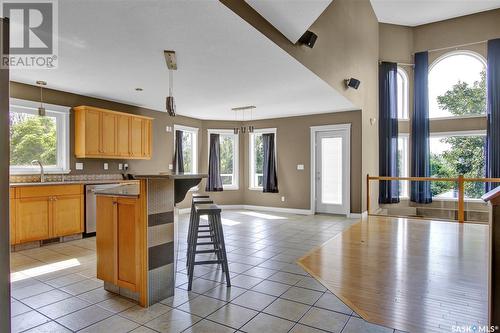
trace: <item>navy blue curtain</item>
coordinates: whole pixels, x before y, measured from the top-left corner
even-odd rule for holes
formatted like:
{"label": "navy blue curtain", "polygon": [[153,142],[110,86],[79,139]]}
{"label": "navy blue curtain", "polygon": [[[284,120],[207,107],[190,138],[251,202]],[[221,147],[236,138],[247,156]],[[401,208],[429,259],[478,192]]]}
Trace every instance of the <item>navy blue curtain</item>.
{"label": "navy blue curtain", "polygon": [[208,192],[214,192],[223,191],[223,187],[222,180],[220,173],[220,138],[219,134],[210,133],[209,154],[208,177],[205,190]]}
{"label": "navy blue curtain", "polygon": [[[500,177],[500,39],[488,40],[487,63],[487,138],[486,161],[486,177],[496,178]],[[498,183],[494,184],[487,184],[487,189],[488,191],[499,185]]]}
{"label": "navy blue curtain", "polygon": [[180,173],[184,172],[183,150],[183,131],[177,130],[175,132],[175,142],[174,163],[174,169],[175,171]]}
{"label": "navy blue curtain", "polygon": [[263,192],[270,193],[278,193],[278,182],[276,169],[275,148],[275,137],[274,133],[262,134],[263,144],[263,151],[264,155],[263,168]]}
{"label": "navy blue curtain", "polygon": [[[414,83],[414,104],[411,133],[411,177],[430,177],[430,160],[429,137],[429,108],[428,85],[428,52],[420,52],[415,54]],[[411,201],[418,203],[432,203],[432,196],[430,182],[422,181],[411,182]]]}
{"label": "navy blue curtain", "polygon": [[[381,176],[398,177],[398,126],[397,103],[397,64],[390,62],[382,62],[379,66],[379,173]],[[380,181],[379,192],[379,203],[399,203],[399,181]]]}

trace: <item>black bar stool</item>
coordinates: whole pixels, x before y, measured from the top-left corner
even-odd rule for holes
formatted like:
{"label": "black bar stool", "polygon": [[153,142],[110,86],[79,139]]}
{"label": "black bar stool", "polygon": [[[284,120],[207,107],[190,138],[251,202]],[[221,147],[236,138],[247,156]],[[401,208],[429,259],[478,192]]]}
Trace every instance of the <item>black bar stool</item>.
{"label": "black bar stool", "polygon": [[[214,231],[210,224],[211,223],[204,224],[200,224],[197,229],[194,228],[195,206],[198,204],[212,204],[213,202],[208,195],[198,195],[192,198],[192,203],[191,208],[190,219],[188,228],[187,243],[188,246],[187,251],[187,258],[186,265],[188,268],[189,262],[191,245],[195,237],[204,238],[210,238],[213,243],[214,237]],[[198,236],[199,232],[209,233],[209,235]]]}
{"label": "black bar stool", "polygon": [[[188,260],[188,291],[190,291],[192,287],[193,274],[195,265],[221,264],[223,272],[225,272],[226,283],[227,287],[231,286],[226,252],[225,247],[223,231],[221,220],[221,210],[216,204],[202,204],[200,203],[195,205],[194,209],[193,230],[197,230],[200,224],[200,217],[205,215],[208,216],[209,224],[214,228],[214,238],[212,242],[198,242],[198,237],[194,236],[188,250],[189,257]],[[217,260],[213,260],[195,261],[196,254],[201,254],[204,253],[217,253]],[[197,245],[209,245],[211,244],[215,244],[214,249],[208,250],[197,250]]]}

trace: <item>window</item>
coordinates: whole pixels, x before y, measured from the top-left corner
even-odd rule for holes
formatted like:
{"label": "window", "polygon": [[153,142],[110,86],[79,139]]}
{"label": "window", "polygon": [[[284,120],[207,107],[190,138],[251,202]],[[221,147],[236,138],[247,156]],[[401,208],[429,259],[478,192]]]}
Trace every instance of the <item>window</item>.
{"label": "window", "polygon": [[[261,190],[263,186],[263,166],[264,156],[262,134],[271,133],[275,133],[275,148],[276,146],[276,128],[272,129],[255,129],[254,132],[249,134],[249,150],[250,154],[249,158],[250,166],[249,183],[249,188],[253,190]],[[276,154],[276,148],[275,151]]]}
{"label": "window", "polygon": [[[409,142],[408,138],[409,138],[408,134],[400,134],[398,138],[398,177],[408,177],[409,173]],[[400,181],[399,188],[399,195],[406,198],[409,197],[409,188],[408,181]]]}
{"label": "window", "polygon": [[[233,130],[222,130],[208,129],[208,136],[209,138],[211,133],[220,135],[220,171],[224,190],[237,190],[239,187],[239,138],[238,134],[234,134]],[[208,140],[208,147],[210,144],[210,140]]]}
{"label": "window", "polygon": [[397,103],[398,119],[408,119],[409,115],[409,91],[408,76],[405,70],[398,66],[397,73]]}
{"label": "window", "polygon": [[[196,173],[198,164],[198,128],[189,127],[185,126],[178,125],[174,125],[174,133],[178,130],[183,132],[183,153],[182,151],[184,166],[184,173]],[[175,146],[175,136],[174,134],[174,148]]]}
{"label": "window", "polygon": [[[457,177],[462,174],[467,178],[480,178],[485,176],[485,148],[486,133],[483,131],[475,131],[473,132],[441,133],[431,134],[430,141],[430,148],[431,176],[438,177]],[[457,184],[451,182],[431,182],[431,190],[434,198],[458,198]],[[484,183],[467,182],[465,185],[465,198],[480,198],[484,193]]]}
{"label": "window", "polygon": [[460,117],[475,115],[484,115],[486,108],[486,76],[485,72],[486,68],[486,62],[481,56],[473,52],[467,51],[456,51],[445,55],[437,59],[430,68],[429,73],[429,118]]}
{"label": "window", "polygon": [[10,170],[11,174],[31,174],[39,172],[39,167],[31,164],[32,160],[39,160],[44,166],[45,173],[69,173],[69,112],[70,108],[56,105],[44,104],[46,111],[46,116],[42,117],[38,115],[38,111],[39,103],[29,101],[14,99],[10,99]]}

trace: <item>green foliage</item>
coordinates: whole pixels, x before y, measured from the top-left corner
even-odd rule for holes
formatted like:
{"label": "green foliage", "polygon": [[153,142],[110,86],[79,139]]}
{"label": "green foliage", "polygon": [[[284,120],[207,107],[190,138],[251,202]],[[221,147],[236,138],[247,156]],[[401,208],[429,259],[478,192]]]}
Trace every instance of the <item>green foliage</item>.
{"label": "green foliage", "polygon": [[22,166],[31,165],[31,161],[35,159],[39,160],[45,165],[57,165],[56,123],[54,118],[48,117],[42,117],[19,113],[10,113],[11,120],[10,137],[11,143],[10,164],[14,166]]}
{"label": "green foliage", "polygon": [[192,149],[193,135],[192,133],[184,131],[183,134],[183,147],[182,151],[183,155],[183,162],[184,172],[189,173],[191,173],[195,171],[192,169],[193,153]]}
{"label": "green foliage", "polygon": [[[223,175],[233,175],[233,153],[234,155],[233,146],[233,140],[232,136],[220,135],[220,173]],[[226,185],[231,185],[233,181],[231,176],[222,176],[223,184]]]}
{"label": "green foliage", "polygon": [[[455,177],[462,175],[467,178],[471,178],[484,177],[485,163],[484,149],[485,139],[483,136],[462,136],[460,137],[449,137],[441,139],[441,142],[449,144],[451,148],[439,155],[431,154],[431,175],[438,177]],[[454,115],[458,116],[480,114],[484,114],[486,107],[486,76],[484,70],[481,73],[481,80],[476,82],[471,86],[464,82],[459,82],[453,86],[453,88],[437,98],[440,108],[448,111]],[[484,187],[482,183],[466,183],[465,188],[465,196],[473,198],[479,198],[484,192]],[[456,188],[456,184],[448,182],[431,182],[431,191],[434,196],[452,189]]]}

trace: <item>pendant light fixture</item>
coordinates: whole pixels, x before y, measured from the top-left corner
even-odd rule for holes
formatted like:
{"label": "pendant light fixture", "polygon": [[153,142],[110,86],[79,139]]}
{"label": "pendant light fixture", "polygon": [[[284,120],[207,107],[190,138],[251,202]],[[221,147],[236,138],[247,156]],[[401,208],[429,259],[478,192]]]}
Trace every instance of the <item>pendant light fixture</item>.
{"label": "pendant light fixture", "polygon": [[166,109],[169,115],[173,117],[176,115],[176,108],[174,99],[173,94],[173,71],[178,69],[177,68],[176,55],[175,51],[164,50],[164,55],[166,63],[168,68],[169,74],[169,94],[166,100]]}
{"label": "pendant light fixture", "polygon": [[[252,121],[253,115],[253,109],[257,108],[255,106],[251,105],[249,106],[245,106],[232,108],[231,110],[235,112],[235,120],[238,121],[238,113],[242,112],[242,122],[245,122],[245,115],[247,110],[250,111],[250,121]],[[243,134],[247,132],[249,133],[253,133],[254,132],[254,128],[253,124],[248,126],[241,126],[240,128],[236,127],[233,130],[234,134],[238,134],[240,132]]]}
{"label": "pendant light fixture", "polygon": [[42,117],[43,117],[46,115],[46,111],[43,105],[43,86],[44,88],[47,84],[46,81],[36,81],[36,83],[40,88],[40,105],[38,108],[38,115]]}

